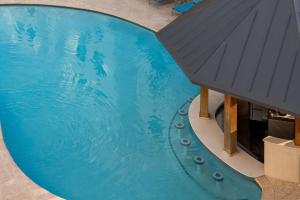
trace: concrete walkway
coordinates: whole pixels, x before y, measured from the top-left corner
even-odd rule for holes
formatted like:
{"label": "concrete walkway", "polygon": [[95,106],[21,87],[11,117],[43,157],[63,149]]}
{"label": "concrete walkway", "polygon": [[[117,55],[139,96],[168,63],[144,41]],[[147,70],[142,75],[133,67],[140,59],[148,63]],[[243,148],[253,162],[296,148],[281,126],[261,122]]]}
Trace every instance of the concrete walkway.
{"label": "concrete walkway", "polygon": [[[152,30],[157,31],[169,23],[177,17],[171,13],[172,4],[161,6],[157,6],[148,3],[148,0],[0,0],[0,4],[25,4],[48,5],[60,6],[78,8],[95,11],[116,16],[128,20]],[[1,129],[0,132],[0,200],[56,200],[60,199],[34,183],[17,167],[10,155],[4,143]]]}

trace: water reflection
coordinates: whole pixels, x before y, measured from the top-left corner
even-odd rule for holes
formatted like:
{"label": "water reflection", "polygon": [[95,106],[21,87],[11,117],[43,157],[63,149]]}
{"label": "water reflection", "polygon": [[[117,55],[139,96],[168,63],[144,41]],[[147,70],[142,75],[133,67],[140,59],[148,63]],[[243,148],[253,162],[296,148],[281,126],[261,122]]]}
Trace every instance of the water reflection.
{"label": "water reflection", "polygon": [[27,11],[28,12],[30,16],[34,16],[35,10],[35,8],[28,8]]}
{"label": "water reflection", "polygon": [[25,30],[25,26],[23,22],[19,21],[16,21],[16,32],[21,35]]}
{"label": "water reflection", "polygon": [[104,61],[103,63],[103,58],[104,58],[103,54],[102,54],[97,51],[95,51],[92,59],[91,60],[91,61],[95,67],[96,74],[100,76],[101,77],[105,77],[106,75],[106,73],[103,67]]}
{"label": "water reflection", "polygon": [[26,31],[27,35],[29,39],[28,41],[30,42],[34,42],[33,41],[36,36],[36,31],[31,27],[29,27]]}
{"label": "water reflection", "polygon": [[29,42],[30,46],[34,46],[34,40],[37,34],[37,30],[33,27],[31,23],[29,23],[25,24],[23,21],[17,20],[15,23],[15,31],[17,34],[18,39],[21,40],[23,39],[23,36],[27,36],[27,40],[25,41]]}
{"label": "water reflection", "polygon": [[103,37],[104,37],[102,28],[99,26],[97,26],[95,32],[96,40],[100,42],[101,40],[102,42]]}
{"label": "water reflection", "polygon": [[83,63],[86,59],[87,49],[85,45],[85,42],[83,42],[80,40],[79,39],[79,43],[76,50],[76,55],[80,61],[81,60]]}

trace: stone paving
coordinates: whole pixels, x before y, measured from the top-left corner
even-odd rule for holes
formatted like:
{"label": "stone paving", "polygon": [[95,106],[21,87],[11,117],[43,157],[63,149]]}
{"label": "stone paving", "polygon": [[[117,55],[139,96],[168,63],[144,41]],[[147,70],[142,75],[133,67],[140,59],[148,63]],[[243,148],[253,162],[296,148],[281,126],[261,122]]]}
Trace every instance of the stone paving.
{"label": "stone paving", "polygon": [[300,200],[300,185],[299,185],[295,183],[287,182],[271,178],[266,176],[264,176],[256,178],[257,183],[259,184],[262,189],[263,192],[262,197],[263,200]]}
{"label": "stone paving", "polygon": [[79,8],[96,11],[116,16],[133,22],[148,28],[154,31],[158,31],[177,17],[172,12],[172,8],[173,4],[171,3],[159,6],[149,2],[149,0],[0,0],[0,4],[27,4],[50,5],[61,6],[68,7]]}

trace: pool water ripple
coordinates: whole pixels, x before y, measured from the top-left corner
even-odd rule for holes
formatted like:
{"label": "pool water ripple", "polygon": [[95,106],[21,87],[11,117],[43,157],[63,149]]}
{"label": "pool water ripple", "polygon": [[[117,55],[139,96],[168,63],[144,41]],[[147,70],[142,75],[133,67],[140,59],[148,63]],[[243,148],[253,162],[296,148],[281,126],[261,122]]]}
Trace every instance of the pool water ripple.
{"label": "pool water ripple", "polygon": [[[195,199],[217,199],[219,194],[201,187],[190,179],[174,157],[168,141],[169,126],[175,113],[184,101],[200,90],[193,86],[156,38],[154,33],[128,22],[102,14],[70,9],[38,6],[0,6],[0,117],[5,142],[13,158],[22,171],[36,183],[57,195],[67,199],[135,199],[140,200]],[[260,191],[255,191],[258,196]],[[219,162],[214,163],[218,166]]]}

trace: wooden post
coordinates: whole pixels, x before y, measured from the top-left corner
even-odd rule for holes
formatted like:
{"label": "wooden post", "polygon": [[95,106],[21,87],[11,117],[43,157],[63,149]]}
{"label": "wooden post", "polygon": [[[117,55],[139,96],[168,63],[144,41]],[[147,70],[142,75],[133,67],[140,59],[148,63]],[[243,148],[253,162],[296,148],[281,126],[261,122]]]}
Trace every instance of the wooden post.
{"label": "wooden post", "polygon": [[231,155],[236,152],[237,140],[237,100],[233,97],[229,95],[225,95],[224,100],[224,149],[227,153]]}
{"label": "wooden post", "polygon": [[199,116],[202,117],[209,118],[208,107],[208,88],[203,86],[201,86],[200,93],[200,111]]}
{"label": "wooden post", "polygon": [[300,118],[298,117],[296,117],[295,120],[295,145],[300,146]]}

